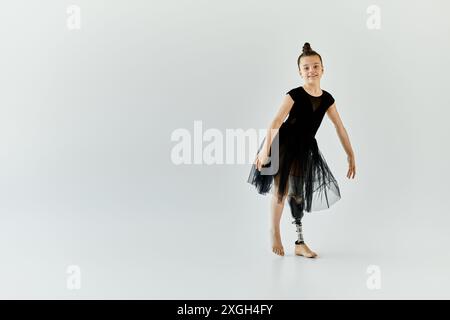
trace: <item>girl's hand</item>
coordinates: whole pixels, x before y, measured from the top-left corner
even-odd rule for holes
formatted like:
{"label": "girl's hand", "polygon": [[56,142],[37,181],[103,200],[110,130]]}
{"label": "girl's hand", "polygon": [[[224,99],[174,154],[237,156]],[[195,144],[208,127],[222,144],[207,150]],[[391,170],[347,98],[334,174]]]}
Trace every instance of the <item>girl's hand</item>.
{"label": "girl's hand", "polygon": [[260,151],[257,156],[254,163],[259,171],[261,171],[263,165],[266,164],[266,163],[268,159],[268,154],[266,152],[262,151]]}
{"label": "girl's hand", "polygon": [[349,167],[348,170],[347,174],[347,178],[354,178],[356,173],[356,170],[355,159],[353,155],[347,157]]}

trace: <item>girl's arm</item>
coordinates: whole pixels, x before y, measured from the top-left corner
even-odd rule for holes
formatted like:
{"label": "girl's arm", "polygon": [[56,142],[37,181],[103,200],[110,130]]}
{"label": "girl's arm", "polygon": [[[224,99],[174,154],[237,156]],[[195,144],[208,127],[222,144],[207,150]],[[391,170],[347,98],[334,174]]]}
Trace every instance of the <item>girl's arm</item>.
{"label": "girl's arm", "polygon": [[279,129],[289,113],[294,103],[294,101],[288,93],[284,98],[274,118],[271,122],[269,126],[267,131],[265,143],[261,151],[263,154],[267,155],[270,148],[272,144],[273,140],[278,132]]}
{"label": "girl's arm", "polygon": [[263,164],[265,164],[268,158],[269,151],[273,141],[279,130],[282,124],[289,113],[294,103],[294,101],[290,95],[287,93],[283,100],[279,109],[274,118],[271,122],[268,128],[264,144],[260,151],[257,155],[255,161],[256,166],[260,171]]}
{"label": "girl's arm", "polygon": [[334,104],[328,108],[327,113],[328,117],[333,123],[336,129],[337,134],[344,149],[346,153],[349,164],[349,169],[347,175],[348,179],[352,176],[354,178],[356,170],[354,153],[351,145],[349,137],[345,128],[342,122],[336,107],[336,103],[332,103]]}

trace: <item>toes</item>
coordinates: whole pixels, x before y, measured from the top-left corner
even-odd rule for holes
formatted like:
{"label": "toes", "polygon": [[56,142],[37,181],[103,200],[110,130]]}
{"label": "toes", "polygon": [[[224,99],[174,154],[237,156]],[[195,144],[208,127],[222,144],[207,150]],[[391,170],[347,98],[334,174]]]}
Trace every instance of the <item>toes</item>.
{"label": "toes", "polygon": [[284,250],[279,248],[273,248],[272,251],[276,254],[282,256],[284,256]]}

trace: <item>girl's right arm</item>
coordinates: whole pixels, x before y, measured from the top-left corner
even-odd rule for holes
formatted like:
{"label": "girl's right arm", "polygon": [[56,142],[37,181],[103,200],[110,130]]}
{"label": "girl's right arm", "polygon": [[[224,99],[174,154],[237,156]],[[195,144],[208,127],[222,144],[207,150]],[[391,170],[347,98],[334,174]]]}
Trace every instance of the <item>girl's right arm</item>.
{"label": "girl's right arm", "polygon": [[265,143],[262,148],[258,154],[255,163],[260,171],[262,166],[265,163],[268,157],[269,151],[273,141],[279,130],[279,129],[288,115],[294,103],[294,101],[290,95],[286,94],[274,118],[271,122],[268,128],[266,136]]}

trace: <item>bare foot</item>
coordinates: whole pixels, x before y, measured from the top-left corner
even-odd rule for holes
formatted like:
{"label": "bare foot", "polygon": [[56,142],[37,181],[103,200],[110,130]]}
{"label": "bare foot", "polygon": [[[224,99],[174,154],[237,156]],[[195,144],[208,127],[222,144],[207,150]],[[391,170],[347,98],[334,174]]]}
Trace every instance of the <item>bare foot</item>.
{"label": "bare foot", "polygon": [[271,229],[270,234],[271,232],[272,247],[272,251],[276,254],[282,256],[284,256],[284,251],[283,246],[281,240],[280,232],[279,230]]}
{"label": "bare foot", "polygon": [[295,254],[300,256],[304,256],[309,258],[313,258],[317,257],[317,254],[310,249],[305,243],[301,244],[295,244]]}

